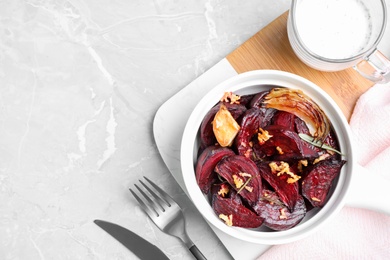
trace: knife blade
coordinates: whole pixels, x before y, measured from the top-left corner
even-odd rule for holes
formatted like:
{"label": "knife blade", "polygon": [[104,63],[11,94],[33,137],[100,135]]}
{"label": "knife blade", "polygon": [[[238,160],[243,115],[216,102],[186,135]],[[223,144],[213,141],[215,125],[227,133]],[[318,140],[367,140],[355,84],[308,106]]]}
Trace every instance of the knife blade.
{"label": "knife blade", "polygon": [[122,244],[132,252],[138,257],[143,260],[153,260],[158,259],[169,260],[169,258],[156,246],[129,230],[123,227],[113,223],[101,220],[94,220],[94,223],[104,230]]}

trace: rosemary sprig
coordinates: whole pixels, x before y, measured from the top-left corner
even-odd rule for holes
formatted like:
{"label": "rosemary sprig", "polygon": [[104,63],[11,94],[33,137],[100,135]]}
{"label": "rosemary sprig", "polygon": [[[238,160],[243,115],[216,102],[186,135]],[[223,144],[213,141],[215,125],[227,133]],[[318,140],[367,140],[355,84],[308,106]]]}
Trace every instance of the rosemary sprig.
{"label": "rosemary sprig", "polygon": [[317,147],[331,151],[335,152],[343,156],[344,154],[341,153],[341,152],[318,140],[314,140],[316,139],[306,134],[300,133],[299,132],[299,137],[303,140]]}
{"label": "rosemary sprig", "polygon": [[247,180],[240,188],[237,192],[238,195],[245,187],[253,177],[249,177]]}

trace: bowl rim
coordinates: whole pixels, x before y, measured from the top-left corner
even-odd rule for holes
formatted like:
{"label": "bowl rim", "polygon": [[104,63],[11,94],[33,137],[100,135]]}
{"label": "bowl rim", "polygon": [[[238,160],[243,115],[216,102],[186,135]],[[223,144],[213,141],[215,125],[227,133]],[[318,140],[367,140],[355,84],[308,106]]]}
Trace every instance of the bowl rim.
{"label": "bowl rim", "polygon": [[[271,245],[288,243],[301,239],[314,232],[321,226],[332,218],[344,205],[346,196],[351,180],[351,175],[354,163],[351,137],[349,125],[344,115],[336,103],[327,93],[314,83],[298,75],[283,71],[275,70],[255,70],[239,74],[222,82],[210,90],[197,104],[190,115],[184,129],[181,144],[180,156],[182,173],[185,186],[190,198],[204,218],[210,223],[221,231],[229,235],[248,242]],[[299,89],[303,91],[315,101],[325,112],[332,124],[337,136],[341,152],[345,154],[347,162],[341,170],[339,178],[332,194],[325,205],[317,212],[307,220],[290,229],[283,231],[266,232],[236,227],[229,227],[219,219],[214,212],[208,200],[198,187],[195,176],[195,170],[196,154],[198,150],[197,143],[199,128],[204,117],[211,107],[214,106],[227,90],[240,94],[248,94],[261,91],[264,87],[269,85]]]}

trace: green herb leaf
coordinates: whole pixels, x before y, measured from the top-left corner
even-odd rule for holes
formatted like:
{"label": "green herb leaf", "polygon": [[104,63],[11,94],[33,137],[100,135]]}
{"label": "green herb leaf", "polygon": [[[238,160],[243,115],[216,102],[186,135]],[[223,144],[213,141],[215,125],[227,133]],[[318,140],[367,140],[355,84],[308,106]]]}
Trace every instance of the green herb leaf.
{"label": "green herb leaf", "polygon": [[299,137],[303,140],[317,147],[321,147],[320,148],[335,152],[343,156],[343,154],[339,151],[333,148],[328,145],[323,143],[319,140],[317,140],[311,136],[307,135],[308,134],[299,133]]}

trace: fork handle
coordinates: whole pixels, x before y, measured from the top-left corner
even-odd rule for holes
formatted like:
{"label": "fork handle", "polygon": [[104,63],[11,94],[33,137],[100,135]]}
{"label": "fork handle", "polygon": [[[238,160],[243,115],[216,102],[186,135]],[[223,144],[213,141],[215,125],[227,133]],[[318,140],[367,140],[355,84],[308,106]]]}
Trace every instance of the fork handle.
{"label": "fork handle", "polygon": [[197,245],[192,245],[189,249],[190,251],[194,256],[197,260],[206,260],[206,258],[204,256],[196,246]]}

